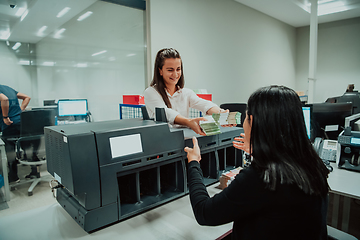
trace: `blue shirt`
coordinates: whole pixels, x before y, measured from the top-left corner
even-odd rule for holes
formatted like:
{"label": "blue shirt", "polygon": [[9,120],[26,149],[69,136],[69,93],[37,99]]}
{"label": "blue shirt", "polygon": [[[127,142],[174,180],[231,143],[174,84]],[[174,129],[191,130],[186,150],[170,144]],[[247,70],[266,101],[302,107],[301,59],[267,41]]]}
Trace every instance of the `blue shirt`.
{"label": "blue shirt", "polygon": [[[17,96],[18,92],[10,87],[9,87],[5,85],[0,85],[0,94],[4,94],[9,100],[9,110],[8,115],[11,121],[13,121],[13,125],[15,123],[20,123],[20,115],[22,111],[20,107],[19,102]],[[0,107],[1,121],[0,119],[1,129],[2,131],[8,127],[9,126],[5,124],[3,120],[3,115],[1,105],[1,101],[0,103]]]}

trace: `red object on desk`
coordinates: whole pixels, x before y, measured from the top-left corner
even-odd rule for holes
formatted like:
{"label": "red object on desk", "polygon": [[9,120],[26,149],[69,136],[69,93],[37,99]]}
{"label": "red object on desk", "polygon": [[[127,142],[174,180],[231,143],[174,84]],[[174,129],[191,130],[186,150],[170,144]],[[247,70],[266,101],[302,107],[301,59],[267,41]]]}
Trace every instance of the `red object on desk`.
{"label": "red object on desk", "polygon": [[197,96],[203,99],[207,100],[212,101],[212,94],[197,94]]}
{"label": "red object on desk", "polygon": [[132,104],[136,105],[145,104],[144,100],[144,96],[140,95],[123,95],[123,104]]}

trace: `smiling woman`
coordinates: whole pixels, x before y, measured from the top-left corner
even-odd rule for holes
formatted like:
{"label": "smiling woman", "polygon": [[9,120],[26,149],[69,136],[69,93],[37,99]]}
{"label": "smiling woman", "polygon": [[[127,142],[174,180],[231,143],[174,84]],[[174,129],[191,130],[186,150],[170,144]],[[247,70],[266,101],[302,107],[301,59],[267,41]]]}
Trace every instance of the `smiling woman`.
{"label": "smiling woman", "polygon": [[[89,109],[94,121],[99,121],[119,119],[119,105],[122,101],[122,94],[142,94],[146,82],[145,71],[145,58],[146,46],[144,9],[121,5],[113,3],[121,1],[108,2],[95,0],[75,1],[40,0],[32,1],[18,0],[16,8],[12,9],[0,3],[0,18],[4,16],[3,11],[9,11],[7,15],[12,17],[9,23],[9,37],[0,42],[0,62],[2,66],[2,73],[0,77],[0,82],[32,96],[30,107],[43,107],[44,100],[70,99],[87,99]],[[29,11],[27,16],[20,23],[20,16],[16,17],[15,14],[18,8],[23,7],[23,3],[32,4],[26,6]],[[2,34],[0,25],[0,38]]]}
{"label": "smiling woman", "polygon": [[159,51],[156,56],[154,70],[154,76],[149,88],[146,89],[144,93],[144,98],[147,110],[150,118],[153,118],[155,114],[155,108],[164,108],[168,122],[174,126],[181,125],[191,128],[194,132],[201,135],[205,135],[199,125],[199,120],[206,120],[202,117],[192,119],[188,118],[189,114],[189,109],[192,108],[199,110],[207,114],[218,113],[225,110],[221,109],[215,104],[211,102],[200,98],[191,90],[184,87],[184,77],[182,60],[178,51],[172,48],[166,48]]}

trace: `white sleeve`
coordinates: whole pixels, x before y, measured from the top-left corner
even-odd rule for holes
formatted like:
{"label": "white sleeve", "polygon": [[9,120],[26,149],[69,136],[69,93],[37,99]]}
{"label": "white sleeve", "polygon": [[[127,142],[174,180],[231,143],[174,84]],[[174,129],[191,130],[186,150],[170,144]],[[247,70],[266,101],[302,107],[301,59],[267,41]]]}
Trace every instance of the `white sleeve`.
{"label": "white sleeve", "polygon": [[211,108],[218,105],[212,102],[201,98],[196,95],[195,92],[189,89],[187,89],[185,90],[190,92],[186,93],[190,95],[190,107],[196,109],[200,111],[205,115],[207,111]]}
{"label": "white sleeve", "polygon": [[144,99],[147,110],[150,118],[154,118],[155,116],[155,108],[164,108],[165,110],[166,115],[167,119],[170,124],[174,124],[175,117],[180,114],[176,111],[172,109],[167,107],[161,96],[155,88],[151,87],[148,87],[144,92]]}

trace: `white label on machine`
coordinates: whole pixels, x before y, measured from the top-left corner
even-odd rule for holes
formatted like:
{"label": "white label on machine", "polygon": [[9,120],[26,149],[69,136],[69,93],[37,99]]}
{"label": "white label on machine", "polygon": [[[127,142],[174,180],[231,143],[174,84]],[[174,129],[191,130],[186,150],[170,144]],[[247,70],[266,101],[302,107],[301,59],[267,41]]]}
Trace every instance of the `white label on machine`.
{"label": "white label on machine", "polygon": [[141,140],[141,135],[139,134],[134,134],[132,135],[122,136],[110,138],[110,146],[112,157],[113,158],[124,156],[136,153],[143,152]]}
{"label": "white label on machine", "polygon": [[61,185],[61,177],[57,174],[55,173],[57,172],[54,172],[54,176],[55,180],[57,180]]}
{"label": "white label on machine", "polygon": [[338,127],[339,129],[338,125],[326,125],[325,128],[325,132],[332,131],[338,131]]}

